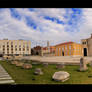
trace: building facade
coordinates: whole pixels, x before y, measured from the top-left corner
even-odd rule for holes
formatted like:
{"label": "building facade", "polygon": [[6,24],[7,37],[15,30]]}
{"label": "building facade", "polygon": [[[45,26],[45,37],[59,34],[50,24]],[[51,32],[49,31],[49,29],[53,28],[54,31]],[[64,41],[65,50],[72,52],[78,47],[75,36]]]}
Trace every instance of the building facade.
{"label": "building facade", "polygon": [[20,40],[13,40],[3,39],[5,40],[0,40],[0,56],[1,54],[4,55],[9,55],[7,56],[18,55],[16,56],[21,55],[31,55],[31,42],[30,41]]}
{"label": "building facade", "polygon": [[50,46],[48,47],[43,47],[42,50],[43,55],[54,56],[55,56],[55,46]]}
{"label": "building facade", "polygon": [[41,48],[43,47],[39,46],[37,46],[31,49],[31,55],[37,55],[41,56]]}
{"label": "building facade", "polygon": [[55,56],[82,56],[82,45],[77,43],[71,42],[65,42],[67,43],[62,43],[55,46]]}
{"label": "building facade", "polygon": [[82,39],[81,42],[83,47],[83,51],[81,52],[83,52],[83,56],[92,56],[92,35],[91,33],[91,37],[86,39]]}

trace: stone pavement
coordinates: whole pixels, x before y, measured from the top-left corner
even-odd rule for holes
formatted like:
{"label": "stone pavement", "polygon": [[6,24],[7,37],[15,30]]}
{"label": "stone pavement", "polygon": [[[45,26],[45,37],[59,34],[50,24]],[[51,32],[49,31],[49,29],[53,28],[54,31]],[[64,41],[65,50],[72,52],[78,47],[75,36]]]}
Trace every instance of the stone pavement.
{"label": "stone pavement", "polygon": [[0,64],[0,84],[10,84],[15,83],[15,82],[11,77]]}
{"label": "stone pavement", "polygon": [[[49,63],[53,64],[62,63],[63,62],[68,65],[68,64],[73,65],[79,65],[80,63],[80,58],[82,57],[76,56],[77,57],[67,56],[53,56],[49,57],[43,56],[44,57],[38,56],[26,56],[22,58],[25,59],[29,60],[38,61],[44,63],[42,62],[47,63],[51,64]],[[84,57],[85,60],[89,62],[92,60],[92,57]]]}

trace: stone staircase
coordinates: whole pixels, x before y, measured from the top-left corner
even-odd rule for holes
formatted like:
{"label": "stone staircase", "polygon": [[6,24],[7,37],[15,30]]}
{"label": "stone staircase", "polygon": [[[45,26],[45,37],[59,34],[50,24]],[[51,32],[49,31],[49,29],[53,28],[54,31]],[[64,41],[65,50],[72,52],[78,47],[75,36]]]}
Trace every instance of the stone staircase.
{"label": "stone staircase", "polygon": [[11,78],[11,77],[0,64],[0,84],[12,84],[16,82]]}

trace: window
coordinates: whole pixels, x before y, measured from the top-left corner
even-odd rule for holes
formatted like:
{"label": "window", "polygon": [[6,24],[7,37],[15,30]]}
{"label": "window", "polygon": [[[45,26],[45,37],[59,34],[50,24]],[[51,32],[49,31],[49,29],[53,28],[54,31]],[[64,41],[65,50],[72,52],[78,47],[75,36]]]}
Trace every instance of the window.
{"label": "window", "polygon": [[56,48],[56,55],[58,55],[58,48]]}
{"label": "window", "polygon": [[9,46],[10,45],[7,45],[7,49]]}
{"label": "window", "polygon": [[64,51],[64,48],[62,48],[62,51]]}
{"label": "window", "polygon": [[7,46],[9,43],[10,42],[7,42]]}
{"label": "window", "polygon": [[65,51],[65,55],[67,55],[67,51]]}
{"label": "window", "polygon": [[13,45],[13,42],[11,42],[11,45]]}
{"label": "window", "polygon": [[15,45],[15,48],[17,48],[17,45]]}
{"label": "window", "polygon": [[25,45],[23,45],[23,48],[25,48]]}
{"label": "window", "polygon": [[86,44],[86,42],[82,42],[82,44]]}
{"label": "window", "polygon": [[29,51],[28,47],[27,50],[28,51]]}
{"label": "window", "polygon": [[21,48],[21,45],[19,45],[19,48]]}
{"label": "window", "polygon": [[21,48],[19,48],[19,51],[21,51]]}
{"label": "window", "polygon": [[69,45],[69,49],[71,49],[71,45]]}
{"label": "window", "polygon": [[13,45],[10,46],[13,48]]}
{"label": "window", "polygon": [[15,48],[15,51],[17,51],[17,48]]}
{"label": "window", "polygon": [[25,51],[25,48],[23,48],[23,51]]}
{"label": "window", "polygon": [[67,50],[67,46],[65,46],[65,50]]}
{"label": "window", "polygon": [[59,54],[61,57],[61,48],[59,48]]}
{"label": "window", "polygon": [[5,45],[3,45],[3,48],[5,48]]}
{"label": "window", "polygon": [[69,55],[71,55],[71,51],[69,51]]}

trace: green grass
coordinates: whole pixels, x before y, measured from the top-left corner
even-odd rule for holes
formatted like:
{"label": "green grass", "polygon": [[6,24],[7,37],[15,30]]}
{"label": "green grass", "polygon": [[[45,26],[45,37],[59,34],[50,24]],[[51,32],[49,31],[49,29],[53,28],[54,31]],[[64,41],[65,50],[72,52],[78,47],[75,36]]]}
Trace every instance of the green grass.
{"label": "green grass", "polygon": [[[92,76],[92,67],[88,66],[88,71],[84,72],[81,72],[77,71],[79,68],[79,66],[67,66],[63,69],[56,69],[56,65],[50,65],[46,68],[42,67],[44,66],[40,64],[38,65],[33,65],[32,69],[26,70],[27,69],[23,69],[20,67],[16,67],[15,65],[11,65],[10,62],[2,61],[0,61],[0,63],[12,77],[15,81],[17,84],[92,84],[92,78],[87,77],[90,76],[88,75]],[[62,83],[63,82],[57,82],[53,80],[52,79],[52,74],[53,76],[54,72],[58,71],[61,71],[63,70],[69,72],[71,76],[70,75],[70,79]],[[33,73],[35,68],[41,68],[44,73],[43,75],[34,75]],[[35,78],[35,80],[31,80],[34,78]]]}

